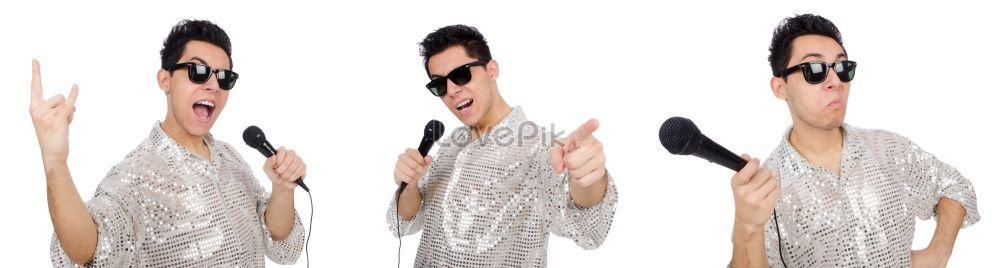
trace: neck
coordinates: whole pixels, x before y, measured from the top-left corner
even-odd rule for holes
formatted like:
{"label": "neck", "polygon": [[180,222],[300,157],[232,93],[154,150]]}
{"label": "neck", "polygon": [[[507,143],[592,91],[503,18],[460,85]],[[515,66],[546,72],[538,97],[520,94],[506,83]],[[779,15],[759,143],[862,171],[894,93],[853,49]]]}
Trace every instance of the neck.
{"label": "neck", "polygon": [[804,124],[794,124],[788,138],[791,146],[810,162],[827,168],[834,171],[839,174],[840,168],[840,160],[843,147],[843,137],[842,126],[832,129],[825,129],[817,128]]}
{"label": "neck", "polygon": [[164,131],[169,136],[179,144],[186,150],[204,158],[210,160],[210,155],[208,147],[205,143],[203,136],[192,135],[183,128],[177,121],[172,119],[169,115],[160,126]]}
{"label": "neck", "polygon": [[479,123],[469,127],[472,132],[473,139],[478,139],[484,135],[510,113],[512,109],[502,98],[498,98],[498,101],[492,104],[489,109],[479,121]]}

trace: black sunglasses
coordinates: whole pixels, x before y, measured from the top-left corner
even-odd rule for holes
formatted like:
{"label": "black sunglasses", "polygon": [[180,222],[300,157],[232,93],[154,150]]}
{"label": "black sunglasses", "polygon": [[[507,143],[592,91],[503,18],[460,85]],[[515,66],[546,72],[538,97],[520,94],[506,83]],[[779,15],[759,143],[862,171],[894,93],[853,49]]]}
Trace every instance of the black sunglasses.
{"label": "black sunglasses", "polygon": [[801,69],[805,80],[811,84],[818,84],[824,81],[828,75],[828,71],[831,67],[842,82],[848,82],[852,81],[855,75],[855,71],[857,66],[856,62],[847,60],[829,64],[822,62],[808,62],[789,67],[782,72],[782,77],[785,78],[789,75]]}
{"label": "black sunglasses", "polygon": [[239,75],[231,70],[219,69],[214,70],[210,67],[203,64],[191,62],[184,63],[178,63],[167,70],[171,72],[181,68],[187,68],[188,72],[188,77],[193,83],[200,84],[206,83],[214,72],[215,75],[220,88],[226,90],[231,90],[235,85],[236,80],[238,79]]}
{"label": "black sunglasses", "polygon": [[432,79],[428,84],[427,82],[426,87],[434,96],[441,97],[447,93],[447,80],[450,80],[457,85],[461,86],[467,84],[471,79],[471,73],[470,68],[474,66],[485,66],[487,62],[481,61],[475,61],[456,68],[443,77],[439,77]]}

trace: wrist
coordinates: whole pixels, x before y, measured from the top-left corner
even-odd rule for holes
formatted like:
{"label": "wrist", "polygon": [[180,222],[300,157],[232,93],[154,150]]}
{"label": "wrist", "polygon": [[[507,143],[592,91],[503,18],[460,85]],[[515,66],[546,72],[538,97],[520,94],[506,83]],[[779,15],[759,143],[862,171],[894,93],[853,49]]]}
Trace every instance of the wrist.
{"label": "wrist", "polygon": [[764,225],[762,224],[753,223],[741,220],[737,218],[734,224],[734,232],[740,233],[748,237],[758,235],[762,235],[764,230]]}
{"label": "wrist", "polygon": [[931,252],[938,256],[946,258],[950,258],[952,251],[952,247],[940,243],[936,243],[932,241],[928,246],[926,250]]}
{"label": "wrist", "polygon": [[272,197],[289,196],[293,196],[295,188],[289,189],[288,190],[287,186],[277,183],[272,182],[272,194],[271,192]]}
{"label": "wrist", "polygon": [[61,179],[67,177],[63,175],[68,174],[68,163],[64,160],[43,160],[43,166],[46,178],[49,181],[57,179]]}

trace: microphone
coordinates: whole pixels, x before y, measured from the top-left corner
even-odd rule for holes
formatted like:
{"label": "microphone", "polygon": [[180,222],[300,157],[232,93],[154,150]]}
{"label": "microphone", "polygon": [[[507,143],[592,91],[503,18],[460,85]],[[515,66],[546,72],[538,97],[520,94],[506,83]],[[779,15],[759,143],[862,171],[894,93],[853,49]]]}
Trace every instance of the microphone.
{"label": "microphone", "polygon": [[659,133],[659,138],[661,143],[671,154],[680,155],[693,155],[709,161],[726,167],[737,172],[743,168],[747,163],[747,161],[705,136],[701,132],[693,122],[689,119],[681,117],[671,117],[662,124]]}
{"label": "microphone", "polygon": [[[440,121],[431,119],[425,126],[423,136],[418,147],[418,151],[421,156],[426,156],[436,141],[437,141],[443,136],[444,132],[444,125]],[[402,193],[408,183],[402,181],[397,190],[397,194]]]}
{"label": "microphone", "polygon": [[[694,123],[689,119],[681,117],[671,117],[662,124],[659,133],[659,138],[661,143],[671,154],[680,155],[693,155],[699,157],[726,167],[734,171],[739,172],[748,162],[745,160],[703,135]],[[776,224],[778,245],[782,245],[781,238],[780,225]],[[771,212],[775,223],[779,222],[777,217],[776,208]],[[779,258],[784,268],[785,266],[783,255],[779,249]]]}
{"label": "microphone", "polygon": [[[262,130],[258,126],[251,125],[244,130],[243,135],[244,140],[247,145],[257,150],[267,158],[271,157],[277,153],[276,149],[268,142]],[[294,181],[307,192],[311,191],[304,183],[301,177]]]}

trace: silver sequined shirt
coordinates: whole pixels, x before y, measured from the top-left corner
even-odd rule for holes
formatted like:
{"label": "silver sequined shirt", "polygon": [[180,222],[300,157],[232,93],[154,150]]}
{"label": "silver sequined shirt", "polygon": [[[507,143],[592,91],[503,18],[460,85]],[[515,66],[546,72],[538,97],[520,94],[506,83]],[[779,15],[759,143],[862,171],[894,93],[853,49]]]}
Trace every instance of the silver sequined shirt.
{"label": "silver sequined shirt", "polygon": [[973,185],[954,168],[942,162],[907,139],[897,134],[882,130],[856,128],[844,124],[844,139],[841,164],[841,174],[834,174],[831,170],[811,164],[788,143],[788,131],[781,143],[766,161],[766,165],[780,179],[781,191],[776,207],[781,242],[780,247],[773,217],[765,229],[765,245],[770,267],[820,267],[909,267],[916,218],[927,219],[934,215],[935,206],[941,197],[958,201],[965,209],[964,228],[980,220]]}
{"label": "silver sequined shirt", "polygon": [[[417,181],[422,195],[421,209],[412,220],[399,222],[402,235],[413,234],[423,230],[414,266],[419,267],[542,267],[546,265],[546,250],[549,233],[574,240],[576,244],[586,249],[598,248],[608,233],[614,216],[618,192],[609,175],[608,187],[602,201],[589,208],[577,207],[570,198],[566,177],[555,173],[547,160],[552,135],[526,119],[520,107],[515,107],[499,124],[478,140],[469,141],[469,128],[459,128],[438,144],[439,148],[426,174]],[[397,234],[396,205],[392,202],[387,213],[388,224],[393,236]]]}
{"label": "silver sequined shirt", "polygon": [[[167,135],[157,122],[148,137],[106,175],[87,206],[98,228],[98,244],[93,258],[85,267],[263,267],[265,255],[278,264],[293,264],[300,254],[304,241],[303,228],[297,214],[291,234],[283,241],[273,241],[264,223],[264,213],[270,196],[254,177],[250,168],[229,144],[215,140],[209,135],[204,139],[212,156],[210,161],[189,152]],[[51,260],[54,267],[74,266],[64,252],[54,234],[51,245]]]}

